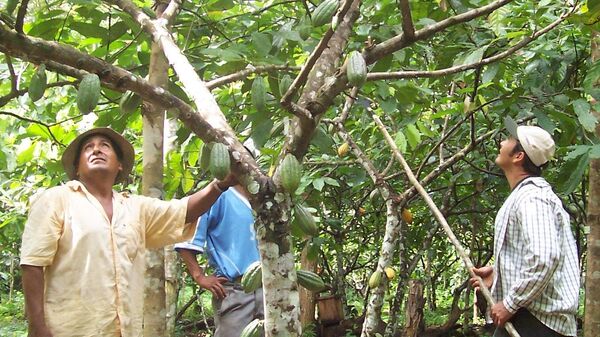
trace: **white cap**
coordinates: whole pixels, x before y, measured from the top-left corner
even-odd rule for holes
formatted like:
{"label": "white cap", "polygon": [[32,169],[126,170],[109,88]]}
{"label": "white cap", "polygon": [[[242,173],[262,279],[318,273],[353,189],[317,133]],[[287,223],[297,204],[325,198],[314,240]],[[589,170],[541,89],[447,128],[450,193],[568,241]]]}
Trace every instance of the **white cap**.
{"label": "white cap", "polygon": [[521,144],[525,152],[533,163],[538,167],[543,165],[553,157],[555,150],[555,144],[550,134],[542,128],[535,126],[517,126],[517,139]]}

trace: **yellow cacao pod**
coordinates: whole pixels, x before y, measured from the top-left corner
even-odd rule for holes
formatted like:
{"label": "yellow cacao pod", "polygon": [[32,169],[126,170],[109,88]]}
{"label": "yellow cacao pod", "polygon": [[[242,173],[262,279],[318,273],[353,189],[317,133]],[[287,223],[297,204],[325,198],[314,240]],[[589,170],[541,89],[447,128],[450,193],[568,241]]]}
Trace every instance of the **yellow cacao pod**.
{"label": "yellow cacao pod", "polygon": [[408,224],[411,224],[413,221],[413,215],[411,211],[407,208],[404,208],[401,214],[402,220]]}
{"label": "yellow cacao pod", "polygon": [[350,149],[349,143],[345,142],[339,146],[337,150],[338,155],[339,157],[343,157],[347,155]]}
{"label": "yellow cacao pod", "polygon": [[386,267],[384,270],[385,273],[389,281],[395,278],[396,274],[395,270],[391,267]]}

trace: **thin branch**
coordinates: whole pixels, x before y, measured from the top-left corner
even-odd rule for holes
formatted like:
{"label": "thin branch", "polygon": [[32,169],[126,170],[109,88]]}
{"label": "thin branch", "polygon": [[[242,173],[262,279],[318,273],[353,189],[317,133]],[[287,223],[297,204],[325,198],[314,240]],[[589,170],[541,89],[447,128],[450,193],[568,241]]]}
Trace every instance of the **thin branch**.
{"label": "thin branch", "polygon": [[46,128],[49,134],[52,138],[56,144],[58,144],[63,147],[66,146],[62,143],[55,137],[50,128],[55,125],[57,124],[55,123],[51,125],[50,125],[40,121],[25,117],[19,115],[11,112],[5,111],[0,111],[0,115],[8,115],[17,118],[17,119],[31,123],[40,125]]}
{"label": "thin branch", "polygon": [[[12,90],[9,94],[0,97],[0,107],[2,107],[8,103],[9,101],[13,99],[21,96],[28,92],[28,88],[23,89],[17,90],[18,89]],[[61,86],[68,85],[72,85],[76,82],[66,81],[59,81],[61,82],[56,82],[48,84],[46,88]]]}
{"label": "thin branch", "polygon": [[495,55],[481,60],[482,61],[447,68],[433,71],[410,71],[388,72],[372,72],[367,75],[367,80],[370,81],[385,79],[418,78],[431,78],[444,76],[484,66],[495,62],[505,58],[513,54],[541,36],[553,29],[569,17],[573,13],[574,9],[571,9],[564,13],[556,20],[547,26],[531,35],[522,39],[519,43],[501,53]]}
{"label": "thin branch", "polygon": [[13,64],[12,63],[12,59],[9,55],[5,55],[5,57],[7,65],[11,78],[11,93],[17,91],[18,89],[18,78],[14,70]]}
{"label": "thin branch", "polygon": [[23,34],[23,25],[25,16],[27,12],[27,8],[28,6],[29,0],[21,0],[21,2],[17,15],[15,25],[15,29],[18,33]]}
{"label": "thin branch", "polygon": [[383,57],[407,46],[408,45],[420,40],[425,40],[436,33],[454,25],[460,24],[488,14],[497,9],[511,2],[513,0],[498,0],[489,4],[454,16],[428,26],[415,32],[414,36],[411,40],[403,33],[384,42],[372,48],[366,56],[367,56],[366,60],[368,64],[373,63]]}
{"label": "thin branch", "polygon": [[414,26],[412,20],[411,10],[410,7],[409,0],[399,0],[400,9],[402,14],[402,21],[403,33],[407,39],[413,39],[415,33]]}
{"label": "thin branch", "polygon": [[[423,187],[417,180],[409,166],[392,138],[378,116],[372,114],[373,119],[384,136],[388,144],[391,148],[395,157],[401,164],[408,177],[408,179],[425,201],[444,230],[447,236],[456,249],[458,254],[462,260],[471,277],[475,278],[479,281],[480,290],[491,307],[495,302],[489,290],[485,285],[482,279],[477,275],[473,271],[474,266],[468,254],[458,239],[457,239],[445,218]],[[511,336],[516,337],[520,336],[511,323],[507,321],[505,328]]]}
{"label": "thin branch", "polygon": [[166,8],[160,17],[162,19],[166,20],[169,24],[170,25],[172,23],[175,16],[181,4],[181,0],[171,0]]}
{"label": "thin branch", "polygon": [[296,71],[300,70],[300,67],[297,67],[285,65],[270,65],[266,66],[249,66],[245,69],[229,75],[220,77],[206,82],[206,87],[211,90],[217,87],[225,85],[236,81],[246,79],[250,74],[269,73],[275,71]]}

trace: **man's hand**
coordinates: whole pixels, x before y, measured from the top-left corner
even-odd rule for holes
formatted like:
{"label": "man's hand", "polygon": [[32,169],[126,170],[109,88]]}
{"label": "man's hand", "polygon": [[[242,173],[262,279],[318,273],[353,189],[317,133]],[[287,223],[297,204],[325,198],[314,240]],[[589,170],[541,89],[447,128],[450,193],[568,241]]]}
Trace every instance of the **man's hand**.
{"label": "man's hand", "polygon": [[217,299],[221,299],[225,298],[226,294],[225,289],[222,284],[228,281],[228,279],[224,277],[218,277],[211,275],[207,276],[201,275],[195,280],[202,288],[206,289],[212,293]]}
{"label": "man's hand", "polygon": [[497,327],[501,327],[502,328],[507,321],[514,315],[508,311],[505,307],[502,301],[499,301],[492,306],[491,311],[491,316],[494,323]]}
{"label": "man's hand", "polygon": [[236,177],[231,173],[230,173],[222,180],[216,180],[215,182],[220,190],[225,190],[228,188],[239,184],[239,183]]}
{"label": "man's hand", "polygon": [[[485,267],[477,268],[473,268],[472,271],[477,275],[483,279],[484,284],[488,289],[491,288],[493,281],[493,273],[494,271],[492,266],[483,266]],[[473,277],[471,278],[470,279],[470,283],[473,288],[477,291],[481,285],[480,286],[479,280]]]}

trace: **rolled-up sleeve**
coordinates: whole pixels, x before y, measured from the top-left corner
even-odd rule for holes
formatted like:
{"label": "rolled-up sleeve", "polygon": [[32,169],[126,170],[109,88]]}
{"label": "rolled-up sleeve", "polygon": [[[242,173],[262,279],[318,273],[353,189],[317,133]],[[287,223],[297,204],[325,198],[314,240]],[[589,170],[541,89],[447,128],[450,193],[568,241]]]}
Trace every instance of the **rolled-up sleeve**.
{"label": "rolled-up sleeve", "polygon": [[151,248],[159,248],[171,244],[188,240],[194,235],[195,223],[186,223],[185,221],[187,210],[188,197],[166,201],[145,197],[137,196],[140,207],[141,215],[145,225],[146,247]]}

